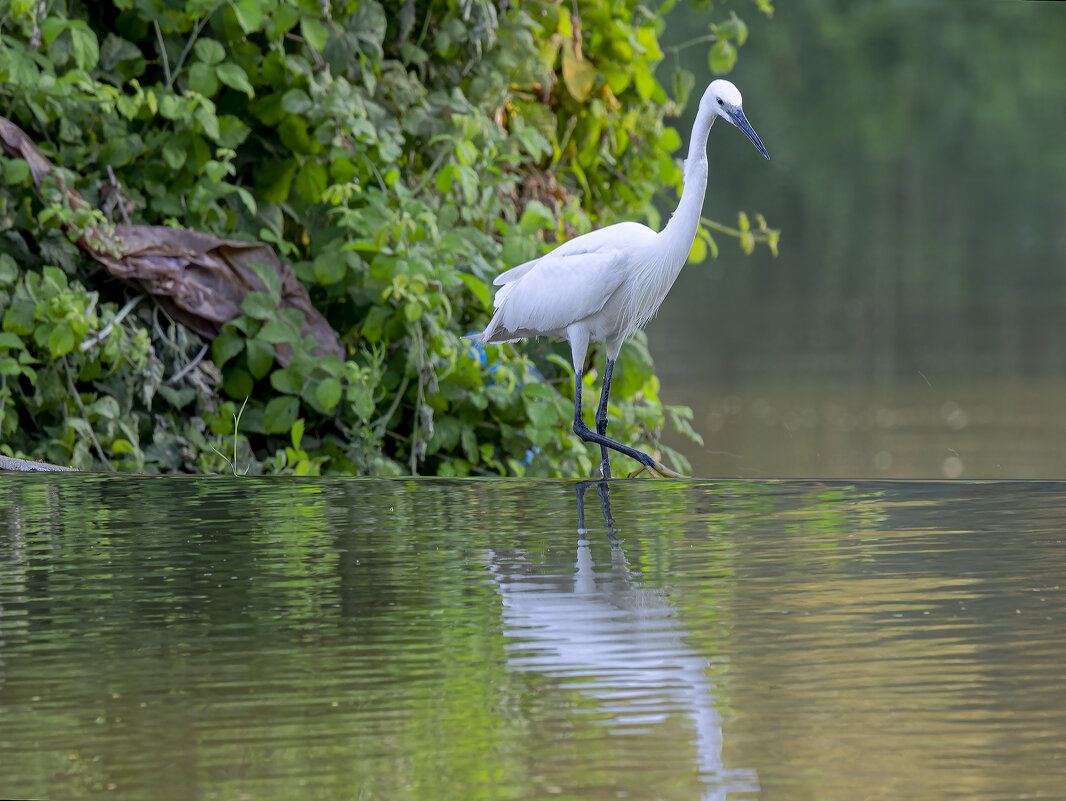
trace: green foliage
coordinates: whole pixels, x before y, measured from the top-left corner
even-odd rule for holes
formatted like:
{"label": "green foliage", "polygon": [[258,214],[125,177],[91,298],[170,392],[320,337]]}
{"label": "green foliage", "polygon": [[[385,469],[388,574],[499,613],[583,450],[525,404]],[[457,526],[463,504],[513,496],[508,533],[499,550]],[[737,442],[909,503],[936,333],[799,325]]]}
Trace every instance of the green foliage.
{"label": "green foliage", "polygon": [[[664,15],[630,0],[521,3],[503,13],[489,0],[410,2],[279,0],[53,3],[1,0],[0,94],[7,115],[29,132],[59,169],[37,197],[25,161],[0,160],[0,305],[6,338],[0,340],[0,421],[5,451],[74,464],[138,470],[233,471],[238,459],[222,456],[228,436],[251,473],[582,474],[592,468],[592,451],[569,434],[573,378],[550,346],[473,348],[462,336],[481,327],[491,312],[491,276],[593,226],[631,217],[658,224],[654,193],[677,190],[681,136],[663,121],[680,108],[656,77]],[[321,356],[296,310],[279,308],[281,288],[272,270],[260,271],[266,291],[252,293],[199,362],[200,340],[145,304],[118,320],[119,290],[70,244],[107,224],[100,211],[70,209],[62,189],[72,185],[94,206],[103,207],[111,169],[125,191],[119,202],[136,223],[183,225],[221,236],[270,242],[290,264],[345,345],[347,357]],[[666,418],[648,351],[639,337],[624,350],[612,411],[612,433],[655,450]],[[742,44],[747,30],[734,14],[716,27],[719,41]],[[235,428],[236,401],[247,399],[238,435]],[[747,251],[754,242],[746,228],[736,234]],[[681,74],[672,85],[685,88],[694,80]]]}

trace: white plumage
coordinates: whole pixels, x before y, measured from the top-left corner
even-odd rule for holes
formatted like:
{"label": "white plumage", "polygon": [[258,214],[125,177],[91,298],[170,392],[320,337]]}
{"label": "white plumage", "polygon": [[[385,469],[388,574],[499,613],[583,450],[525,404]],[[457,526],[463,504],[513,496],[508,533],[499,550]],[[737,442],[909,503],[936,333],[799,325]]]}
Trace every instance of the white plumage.
{"label": "white plumage", "polygon": [[[607,399],[615,360],[626,337],[653,317],[685,263],[697,232],[708,178],[706,139],[714,120],[721,115],[742,130],[766,158],[766,151],[743,114],[741,93],[727,80],[715,80],[705,90],[693,128],[688,157],[684,166],[684,185],[679,205],[661,233],[635,222],[622,222],[573,238],[543,256],[510,269],[496,277],[495,314],[478,338],[482,343],[496,343],[543,335],[570,341],[576,381],[574,431],[584,440],[601,445],[601,473],[609,477],[608,448],[616,450],[663,474],[673,473],[648,455],[605,437]],[[581,371],[589,343],[604,342],[608,361],[595,432],[590,431],[581,418]]]}

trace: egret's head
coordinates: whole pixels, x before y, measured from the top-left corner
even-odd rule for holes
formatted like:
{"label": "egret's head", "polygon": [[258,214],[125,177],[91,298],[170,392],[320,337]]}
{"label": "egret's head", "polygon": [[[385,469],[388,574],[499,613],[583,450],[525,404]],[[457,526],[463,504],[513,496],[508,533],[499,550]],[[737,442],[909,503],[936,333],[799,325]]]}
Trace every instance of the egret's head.
{"label": "egret's head", "polygon": [[710,83],[700,102],[700,110],[705,113],[713,114],[724,118],[741,130],[764,156],[769,159],[768,153],[744,115],[742,107],[742,97],[738,89],[729,80],[717,79]]}

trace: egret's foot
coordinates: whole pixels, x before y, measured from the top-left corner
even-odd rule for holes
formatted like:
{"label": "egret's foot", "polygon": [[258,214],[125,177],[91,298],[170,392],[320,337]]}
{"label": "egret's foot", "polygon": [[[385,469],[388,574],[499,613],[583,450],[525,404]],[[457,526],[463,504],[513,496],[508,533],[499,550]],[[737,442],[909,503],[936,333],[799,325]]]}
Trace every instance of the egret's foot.
{"label": "egret's foot", "polygon": [[643,464],[637,469],[628,474],[628,478],[635,478],[645,471],[651,474],[657,474],[661,478],[685,478],[685,476],[669,468],[660,462],[649,457],[650,464]]}

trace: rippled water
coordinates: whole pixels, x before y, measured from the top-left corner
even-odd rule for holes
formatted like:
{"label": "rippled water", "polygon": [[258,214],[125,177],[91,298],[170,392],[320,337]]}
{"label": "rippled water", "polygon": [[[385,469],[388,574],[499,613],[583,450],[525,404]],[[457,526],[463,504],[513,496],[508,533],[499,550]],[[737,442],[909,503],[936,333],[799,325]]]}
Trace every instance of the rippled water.
{"label": "rippled water", "polygon": [[1061,798],[1066,772],[1065,485],[1060,483],[630,482],[585,485],[563,482],[105,478],[71,475],[0,478],[0,796],[33,798],[332,799],[966,799]]}

